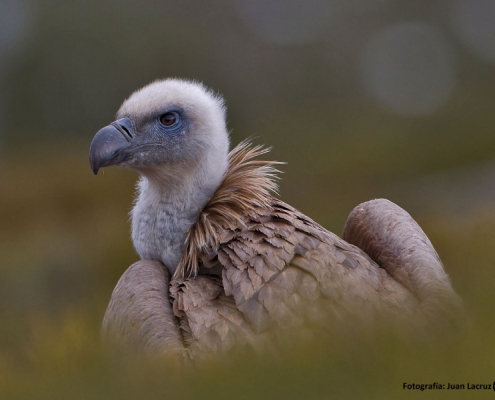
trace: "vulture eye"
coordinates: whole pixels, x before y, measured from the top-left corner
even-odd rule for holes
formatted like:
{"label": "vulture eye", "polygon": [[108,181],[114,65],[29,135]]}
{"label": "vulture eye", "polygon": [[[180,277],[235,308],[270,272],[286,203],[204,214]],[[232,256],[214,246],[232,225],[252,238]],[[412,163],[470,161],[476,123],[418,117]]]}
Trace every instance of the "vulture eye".
{"label": "vulture eye", "polygon": [[177,125],[180,120],[180,117],[178,113],[174,112],[169,112],[160,116],[160,123],[166,127],[172,127],[176,125]]}

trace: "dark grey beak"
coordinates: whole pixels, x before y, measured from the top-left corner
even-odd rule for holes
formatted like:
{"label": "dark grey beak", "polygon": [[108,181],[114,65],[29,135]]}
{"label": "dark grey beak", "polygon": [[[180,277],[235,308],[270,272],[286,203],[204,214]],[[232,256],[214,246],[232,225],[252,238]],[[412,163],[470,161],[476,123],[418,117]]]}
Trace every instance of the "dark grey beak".
{"label": "dark grey beak", "polygon": [[126,160],[130,155],[127,150],[132,146],[134,139],[134,133],[132,121],[128,118],[124,118],[114,122],[98,131],[92,141],[90,146],[89,157],[91,168],[95,175],[97,174],[99,169],[103,167],[119,164]]}

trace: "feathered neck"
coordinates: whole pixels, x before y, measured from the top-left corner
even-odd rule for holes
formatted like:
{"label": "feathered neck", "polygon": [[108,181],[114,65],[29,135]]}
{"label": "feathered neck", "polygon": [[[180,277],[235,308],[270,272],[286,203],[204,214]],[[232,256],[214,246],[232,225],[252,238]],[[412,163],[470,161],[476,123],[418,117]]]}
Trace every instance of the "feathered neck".
{"label": "feathered neck", "polygon": [[201,211],[197,222],[190,227],[187,233],[185,250],[177,267],[174,277],[185,277],[197,275],[199,267],[199,254],[212,253],[218,250],[220,233],[224,230],[245,226],[247,219],[259,215],[260,211],[271,209],[273,200],[271,193],[278,194],[278,186],[276,182],[279,171],[273,165],[284,163],[272,161],[253,160],[258,156],[268,153],[271,149],[259,145],[254,147],[249,140],[244,140],[231,151],[228,156],[228,168],[218,188]]}

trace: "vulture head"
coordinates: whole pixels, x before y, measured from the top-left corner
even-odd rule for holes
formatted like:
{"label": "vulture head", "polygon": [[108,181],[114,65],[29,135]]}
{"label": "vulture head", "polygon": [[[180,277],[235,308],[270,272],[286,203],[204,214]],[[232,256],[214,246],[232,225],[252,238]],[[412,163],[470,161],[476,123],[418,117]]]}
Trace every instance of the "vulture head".
{"label": "vulture head", "polygon": [[206,192],[210,192],[217,187],[227,167],[227,158],[229,146],[229,138],[225,121],[225,109],[223,99],[199,83],[176,79],[168,79],[157,81],[133,93],[122,105],[117,113],[116,120],[99,131],[94,138],[90,148],[90,161],[92,170],[96,175],[101,167],[116,165],[135,169],[148,178],[157,180],[164,184],[181,185],[192,180],[197,184],[203,185]]}
{"label": "vulture head", "polygon": [[90,164],[95,175],[101,167],[116,165],[133,169],[139,172],[141,177],[138,187],[136,204],[131,214],[133,243],[141,258],[160,261],[174,274],[185,247],[185,241],[188,229],[196,222],[202,209],[218,188],[228,167],[229,137],[225,120],[225,108],[223,99],[200,83],[177,79],[167,79],[152,83],[132,94],[122,105],[117,113],[117,119],[96,134],[90,146]]}

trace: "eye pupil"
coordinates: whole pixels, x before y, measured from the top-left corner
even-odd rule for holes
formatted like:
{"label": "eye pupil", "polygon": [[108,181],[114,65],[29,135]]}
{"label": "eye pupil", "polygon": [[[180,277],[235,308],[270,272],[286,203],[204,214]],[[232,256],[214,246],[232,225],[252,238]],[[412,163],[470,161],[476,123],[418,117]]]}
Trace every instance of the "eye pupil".
{"label": "eye pupil", "polygon": [[166,113],[160,117],[160,121],[163,125],[167,126],[171,126],[176,123],[177,119],[176,115],[173,113]]}

